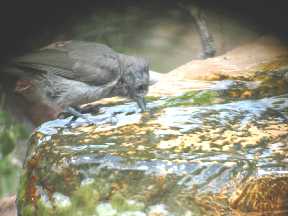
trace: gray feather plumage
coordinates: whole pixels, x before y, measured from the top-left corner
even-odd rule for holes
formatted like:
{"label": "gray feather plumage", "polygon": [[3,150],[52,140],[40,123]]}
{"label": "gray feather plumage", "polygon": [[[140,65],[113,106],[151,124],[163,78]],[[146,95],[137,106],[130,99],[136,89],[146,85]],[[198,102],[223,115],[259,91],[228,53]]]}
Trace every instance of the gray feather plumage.
{"label": "gray feather plumage", "polygon": [[15,75],[21,79],[28,79],[32,81],[34,90],[24,95],[27,99],[47,104],[50,106],[58,106],[64,108],[70,106],[76,106],[94,101],[102,98],[114,96],[122,96],[131,98],[136,100],[144,97],[148,90],[149,80],[149,71],[147,62],[142,59],[118,53],[105,45],[90,42],[70,41],[44,48],[40,50],[12,60],[3,70],[9,73]]}
{"label": "gray feather plumage", "polygon": [[107,83],[114,79],[117,79],[119,75],[119,67],[118,54],[108,47],[101,44],[77,41],[73,41],[62,47],[56,47],[48,48],[14,59],[12,64],[20,68],[28,68],[34,69],[39,72],[51,72],[62,77],[83,82],[92,83],[95,85],[102,85]]}

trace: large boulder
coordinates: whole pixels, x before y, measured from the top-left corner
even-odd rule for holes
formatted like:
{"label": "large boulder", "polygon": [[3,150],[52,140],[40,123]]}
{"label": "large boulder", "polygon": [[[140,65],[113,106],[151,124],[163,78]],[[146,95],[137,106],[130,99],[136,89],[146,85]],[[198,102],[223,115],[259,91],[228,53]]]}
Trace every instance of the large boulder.
{"label": "large boulder", "polygon": [[201,87],[172,95],[160,97],[156,94],[147,98],[149,112],[139,113],[135,104],[131,102],[118,102],[102,105],[96,115],[86,115],[97,124],[90,126],[79,118],[69,129],[65,125],[70,118],[47,122],[34,131],[29,142],[30,146],[27,155],[18,193],[18,215],[69,215],[126,216],[130,215],[141,216],[171,215],[176,216],[207,215],[226,215],[233,214],[244,215],[255,213],[273,215],[277,213],[284,215],[288,208],[288,167],[287,155],[288,129],[287,120],[288,96],[287,82],[282,82],[281,76],[273,76],[261,81],[238,81],[228,80],[207,82]]}

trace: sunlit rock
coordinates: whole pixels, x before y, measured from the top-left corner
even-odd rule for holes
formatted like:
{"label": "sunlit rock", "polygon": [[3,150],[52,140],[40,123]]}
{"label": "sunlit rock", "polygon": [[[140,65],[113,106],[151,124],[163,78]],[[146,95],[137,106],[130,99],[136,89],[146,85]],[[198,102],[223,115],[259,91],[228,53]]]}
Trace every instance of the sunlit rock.
{"label": "sunlit rock", "polygon": [[250,80],[254,78],[257,72],[270,71],[277,69],[282,66],[287,66],[287,58],[288,50],[286,45],[278,39],[274,37],[265,35],[261,38],[254,41],[238,47],[220,56],[214,58],[210,58],[204,61],[202,60],[193,60],[177,68],[170,72],[169,76],[179,79],[186,80],[193,80],[198,79],[205,80],[209,80],[234,79]]}

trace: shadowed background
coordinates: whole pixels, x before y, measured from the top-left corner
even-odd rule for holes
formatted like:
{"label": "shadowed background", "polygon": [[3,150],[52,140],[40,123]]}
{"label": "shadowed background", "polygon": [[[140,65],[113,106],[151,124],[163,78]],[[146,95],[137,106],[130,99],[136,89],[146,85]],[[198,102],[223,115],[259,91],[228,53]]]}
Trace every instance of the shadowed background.
{"label": "shadowed background", "polygon": [[[37,1],[21,2],[11,1],[1,7],[1,49],[0,53],[2,61],[16,55],[20,55],[31,50],[44,46],[54,41],[74,39],[99,42],[108,44],[118,51],[143,56],[150,60],[153,70],[167,72],[188,61],[199,58],[201,49],[200,39],[193,19],[178,6],[180,1],[120,1],[83,1],[79,2],[61,1],[61,3],[52,1],[41,2]],[[204,10],[207,20],[209,31],[213,34],[217,51],[216,55],[222,54],[233,48],[251,41],[262,35],[269,33],[276,34],[284,38],[288,35],[285,27],[286,13],[285,1],[232,1],[223,1],[184,1],[185,4],[197,5]]]}

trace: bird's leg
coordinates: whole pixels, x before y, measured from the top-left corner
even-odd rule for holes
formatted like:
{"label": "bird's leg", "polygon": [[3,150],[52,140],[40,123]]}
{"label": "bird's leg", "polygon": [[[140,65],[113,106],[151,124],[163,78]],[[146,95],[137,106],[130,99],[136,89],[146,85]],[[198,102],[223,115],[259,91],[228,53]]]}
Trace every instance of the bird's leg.
{"label": "bird's leg", "polygon": [[68,108],[65,108],[63,112],[59,113],[58,117],[64,115],[66,117],[68,115],[73,116],[73,118],[65,125],[67,126],[71,126],[71,125],[77,118],[81,118],[86,120],[89,124],[94,124],[94,122],[89,119],[75,108],[71,107],[66,107]]}
{"label": "bird's leg", "polygon": [[145,112],[146,110],[146,103],[144,97],[138,97],[137,96],[136,101],[138,105],[141,110],[141,112]]}

